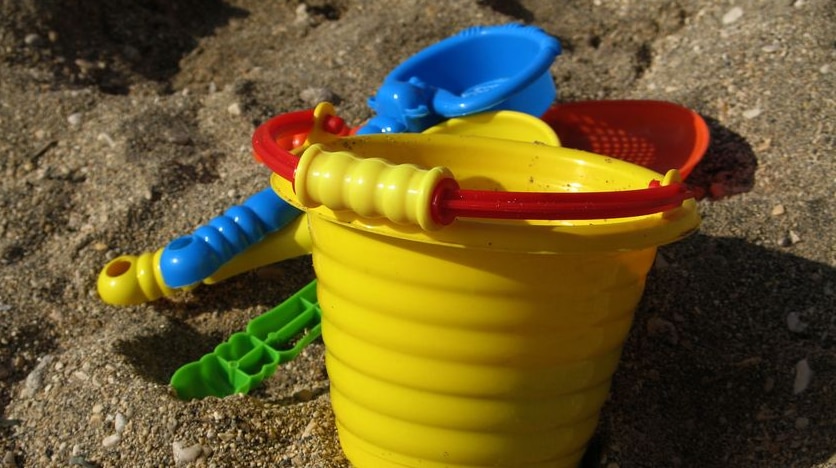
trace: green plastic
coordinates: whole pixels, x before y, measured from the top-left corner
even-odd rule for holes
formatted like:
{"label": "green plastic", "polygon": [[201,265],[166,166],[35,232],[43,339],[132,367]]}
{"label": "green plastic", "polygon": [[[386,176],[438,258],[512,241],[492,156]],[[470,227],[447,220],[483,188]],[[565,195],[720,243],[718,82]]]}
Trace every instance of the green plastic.
{"label": "green plastic", "polygon": [[232,334],[227,341],[218,345],[213,352],[205,355],[199,360],[182,366],[173,374],[170,384],[180,399],[186,400],[211,396],[221,397],[241,393],[247,393],[273,374],[279,365],[291,361],[308,345],[321,335],[321,312],[316,297],[316,280],[314,280],[278,306],[250,321],[245,331]]}

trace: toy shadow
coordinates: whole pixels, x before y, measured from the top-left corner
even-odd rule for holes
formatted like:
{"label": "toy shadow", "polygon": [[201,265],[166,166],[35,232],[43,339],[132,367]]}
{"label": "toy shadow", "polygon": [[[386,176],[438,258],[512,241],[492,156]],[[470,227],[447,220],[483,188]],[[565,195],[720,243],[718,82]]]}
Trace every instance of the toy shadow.
{"label": "toy shadow", "polygon": [[[157,0],[138,2],[127,0],[117,0],[108,2],[40,2],[35,12],[46,22],[45,29],[56,32],[56,40],[48,43],[52,54],[67,59],[61,62],[74,69],[69,79],[74,84],[92,83],[98,85],[101,91],[113,94],[127,94],[132,80],[126,70],[163,84],[178,72],[180,60],[197,47],[199,38],[214,34],[215,29],[227,24],[233,18],[240,18],[249,15],[246,10],[229,5],[221,0],[188,0],[176,2]],[[98,62],[115,63],[107,68],[94,66]]]}
{"label": "toy shadow", "polygon": [[750,191],[754,187],[755,175],[758,164],[754,151],[746,140],[738,134],[723,126],[715,119],[703,116],[709,128],[710,134],[710,144],[705,154],[688,177],[687,182],[695,191],[699,199],[706,198],[715,200]]}
{"label": "toy shadow", "polygon": [[120,341],[115,344],[115,350],[124,356],[140,376],[155,383],[167,385],[176,370],[187,363],[198,360],[236,332],[245,330],[247,322],[255,317],[239,317],[242,325],[224,335],[219,332],[208,334],[200,333],[190,324],[191,320],[201,315],[215,313],[221,314],[252,309],[259,306],[271,309],[296,292],[313,279],[310,256],[289,260],[254,271],[245,273],[214,285],[200,285],[183,300],[158,300],[151,306],[169,319],[169,326],[154,333]]}
{"label": "toy shadow", "polygon": [[0,346],[0,370],[4,371],[0,381],[0,440],[11,440],[14,436],[13,428],[21,423],[18,419],[5,419],[5,411],[12,398],[12,390],[15,384],[23,380],[38,366],[39,362],[33,358],[23,359],[23,363],[18,365],[12,364],[16,356],[24,356],[19,350],[26,350],[28,356],[47,356],[57,348],[57,343],[51,331],[46,328],[33,324],[16,330],[13,334],[5,335],[6,343]]}
{"label": "toy shadow", "polygon": [[[836,330],[832,316],[836,283],[836,268],[792,255],[789,250],[766,249],[736,238],[720,238],[698,235],[659,250],[664,262],[659,262],[648,278],[647,287],[599,426],[599,452],[593,467],[603,459],[619,462],[622,466],[774,466],[792,460],[792,466],[810,466],[830,460],[834,453],[836,401],[832,393],[832,382],[836,381]],[[808,387],[795,394],[796,364],[805,359],[814,373]],[[795,313],[800,321],[788,320],[789,313]]]}
{"label": "toy shadow", "polygon": [[178,320],[171,320],[165,328],[152,334],[139,336],[128,339],[117,341],[114,345],[114,350],[123,356],[141,377],[156,384],[167,385],[175,371],[184,364],[198,360],[226,338],[219,333],[213,334],[201,334],[185,322]]}

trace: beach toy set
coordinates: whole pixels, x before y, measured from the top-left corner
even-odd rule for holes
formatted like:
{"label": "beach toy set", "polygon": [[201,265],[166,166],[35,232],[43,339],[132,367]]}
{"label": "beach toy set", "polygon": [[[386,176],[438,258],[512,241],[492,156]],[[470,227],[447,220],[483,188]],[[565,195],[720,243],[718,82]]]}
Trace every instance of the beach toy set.
{"label": "beach toy set", "polygon": [[260,316],[200,360],[178,369],[170,383],[182,399],[247,392],[322,333],[332,401],[342,449],[355,467],[577,466],[593,433],[658,246],[678,240],[697,229],[699,221],[693,194],[682,181],[706,150],[709,132],[699,116],[686,108],[658,101],[597,101],[555,104],[556,90],[548,70],[561,48],[555,39],[534,26],[508,25],[472,28],[425,49],[395,68],[368,103],[376,114],[362,126],[351,128],[328,103],[271,118],[252,135],[255,158],[273,171],[269,188],[154,254],[114,259],[100,273],[99,291],[105,302],[133,305],[299,255],[311,254],[317,279],[280,306]]}

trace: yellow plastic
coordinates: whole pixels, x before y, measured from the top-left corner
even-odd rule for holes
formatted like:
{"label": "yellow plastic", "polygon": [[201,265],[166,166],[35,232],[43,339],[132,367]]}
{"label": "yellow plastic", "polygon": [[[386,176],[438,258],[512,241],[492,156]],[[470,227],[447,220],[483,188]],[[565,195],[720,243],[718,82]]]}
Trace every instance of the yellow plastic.
{"label": "yellow plastic", "polygon": [[143,303],[173,294],[174,290],[165,286],[159,267],[159,259],[163,249],[159,249],[153,253],[144,253],[138,256],[126,255],[118,257],[107,263],[100,273],[97,282],[97,288],[100,296],[104,302],[116,305],[134,305]]}
{"label": "yellow plastic", "polygon": [[380,158],[361,159],[346,151],[329,152],[320,144],[314,144],[303,152],[295,174],[295,189],[299,202],[308,207],[324,205],[333,210],[351,210],[361,216],[374,217],[382,216],[399,224],[413,223],[427,230],[438,228],[430,215],[431,199],[435,188],[441,179],[451,177],[450,173],[441,166],[426,170],[410,164],[393,165]]}
{"label": "yellow plastic", "polygon": [[[180,290],[166,287],[159,267],[162,248],[153,253],[144,253],[138,256],[129,255],[121,256],[107,263],[100,273],[97,282],[98,293],[104,302],[114,305],[136,305],[171,296]],[[307,224],[307,218],[303,215],[284,228],[269,235],[240,254],[236,256],[210,277],[203,281],[207,284],[212,284],[247,271],[263,266],[310,253],[311,241]]]}
{"label": "yellow plastic", "polygon": [[560,146],[559,138],[552,128],[542,120],[534,116],[524,113],[512,111],[497,111],[483,113],[462,117],[452,118],[426,130],[422,134],[434,134],[438,133],[467,136],[493,138],[544,144],[554,146]]}
{"label": "yellow plastic", "polygon": [[[670,212],[623,219],[580,221],[532,221],[459,219],[442,229],[430,230],[326,207],[304,208],[287,181],[274,175],[272,185],[285,200],[308,211],[331,390],[341,444],[352,465],[362,468],[411,467],[492,467],[497,466],[576,467],[594,429],[658,245],[677,240],[696,229],[700,221],[692,199]],[[343,138],[322,143],[321,150],[387,159],[394,164],[414,164],[420,167],[449,167],[464,189],[550,191],[606,191],[644,188],[661,174],[629,163],[565,148],[455,135],[400,134]],[[677,180],[674,171],[662,183]]]}
{"label": "yellow plastic", "polygon": [[[336,112],[331,104],[324,101],[314,109],[314,117],[319,123],[313,126],[295,173],[295,194],[300,203],[307,207],[325,206],[332,210],[350,210],[363,217],[385,217],[398,224],[418,224],[423,230],[434,230],[440,228],[430,215],[430,206],[433,190],[442,178],[452,178],[452,174],[442,165],[426,169],[407,163],[393,164],[382,158],[358,158],[348,150],[328,151],[321,143],[335,143],[336,137],[324,131],[321,121]],[[531,115],[512,111],[497,111],[448,120],[424,131],[428,135],[440,135],[491,138],[559,146],[559,138],[545,122]],[[454,143],[453,148],[462,148],[462,143]],[[400,141],[402,135],[395,135],[395,142]]]}
{"label": "yellow plastic", "polygon": [[282,229],[272,233],[240,254],[234,257],[211,276],[204,281],[205,284],[213,284],[248,271],[284,260],[311,254],[311,240],[308,225],[307,216],[303,214]]}

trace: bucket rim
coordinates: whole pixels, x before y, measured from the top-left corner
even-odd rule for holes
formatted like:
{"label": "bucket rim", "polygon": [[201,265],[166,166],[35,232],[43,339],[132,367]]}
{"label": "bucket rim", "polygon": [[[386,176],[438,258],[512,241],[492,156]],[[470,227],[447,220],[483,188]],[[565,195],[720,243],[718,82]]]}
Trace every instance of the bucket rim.
{"label": "bucket rim", "polygon": [[[676,209],[695,196],[681,181],[677,171],[673,170],[661,180],[652,179],[647,188],[636,190],[608,192],[510,192],[461,189],[459,183],[446,168],[437,167],[430,170],[432,180],[426,180],[421,188],[424,197],[412,217],[423,229],[434,230],[451,224],[458,217],[498,219],[571,220],[622,218],[654,214]],[[253,136],[253,147],[257,158],[280,176],[288,180],[296,191],[299,180],[304,182],[310,160],[322,150],[314,143],[331,141],[340,137],[349,138],[350,130],[343,119],[337,117],[331,103],[322,103],[313,110],[301,111],[279,115],[259,126]],[[277,142],[291,133],[297,133],[306,127],[310,129],[303,147],[291,149],[284,148]],[[386,135],[392,139],[406,134]],[[300,197],[311,199],[308,194],[300,193]],[[303,167],[300,175],[300,163],[304,159]],[[358,160],[363,160],[353,155],[348,155]],[[311,200],[319,204],[323,200]]]}

